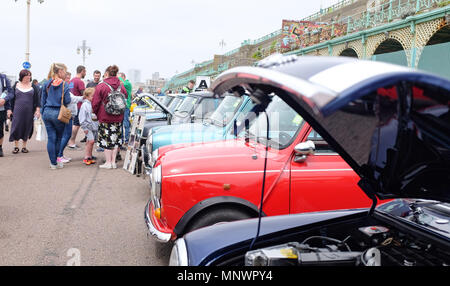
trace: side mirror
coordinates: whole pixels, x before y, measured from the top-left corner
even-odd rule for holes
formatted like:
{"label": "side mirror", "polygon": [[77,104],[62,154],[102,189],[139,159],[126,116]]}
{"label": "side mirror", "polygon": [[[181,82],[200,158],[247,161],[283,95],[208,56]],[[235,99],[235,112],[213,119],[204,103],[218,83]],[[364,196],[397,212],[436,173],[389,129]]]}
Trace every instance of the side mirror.
{"label": "side mirror", "polygon": [[308,155],[313,155],[315,152],[315,145],[313,141],[308,140],[308,141],[300,143],[294,148],[295,155],[294,162],[300,162],[300,163],[305,161]]}

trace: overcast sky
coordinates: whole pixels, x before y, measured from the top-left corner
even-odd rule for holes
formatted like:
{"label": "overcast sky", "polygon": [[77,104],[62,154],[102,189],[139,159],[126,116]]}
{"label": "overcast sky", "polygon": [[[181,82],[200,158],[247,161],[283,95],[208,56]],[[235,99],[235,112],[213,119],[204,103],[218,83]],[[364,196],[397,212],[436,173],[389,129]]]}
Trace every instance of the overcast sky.
{"label": "overcast sky", "polygon": [[[31,52],[30,61],[32,65],[33,78],[40,80],[47,76],[51,62],[61,62],[66,64],[71,72],[75,72],[76,66],[82,63],[82,57],[75,52],[85,39],[88,46],[92,48],[92,54],[87,57],[86,63],[88,74],[87,78],[92,78],[92,70],[99,69],[103,72],[108,65],[115,64],[126,73],[131,69],[139,69],[142,73],[141,81],[151,78],[152,73],[159,72],[162,77],[167,78],[192,68],[192,61],[198,63],[212,59],[214,54],[221,54],[239,47],[242,41],[249,39],[253,40],[280,29],[283,19],[298,20],[318,11],[321,6],[326,7],[339,1],[335,0],[206,0],[167,0],[163,1],[147,0],[46,0],[42,5],[36,0],[32,0],[31,11]],[[25,57],[26,29],[26,0],[0,0],[0,72],[5,72],[9,75],[17,75],[22,68]],[[222,49],[219,44],[222,38],[227,45]]]}

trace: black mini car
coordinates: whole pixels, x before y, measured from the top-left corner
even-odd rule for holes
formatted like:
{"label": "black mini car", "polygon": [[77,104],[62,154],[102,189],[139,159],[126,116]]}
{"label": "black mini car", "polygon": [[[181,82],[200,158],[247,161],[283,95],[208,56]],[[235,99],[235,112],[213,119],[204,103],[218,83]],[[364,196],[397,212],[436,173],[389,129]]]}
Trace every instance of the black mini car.
{"label": "black mini car", "polygon": [[[215,93],[220,94],[229,90],[241,95],[244,91],[251,94],[255,102],[263,106],[268,104],[270,94],[277,94],[299,113],[346,161],[360,177],[359,187],[373,202],[372,208],[320,212],[245,220],[215,225],[191,232],[175,242],[169,265],[231,265],[270,266],[281,265],[314,266],[322,265],[443,266],[450,264],[450,81],[431,74],[385,63],[355,60],[349,58],[277,56],[262,61],[258,67],[240,67],[229,70],[218,77],[212,86]],[[295,150],[300,155],[308,156],[314,150]],[[260,208],[262,214],[265,208],[262,201]],[[380,205],[379,200],[388,200]]]}

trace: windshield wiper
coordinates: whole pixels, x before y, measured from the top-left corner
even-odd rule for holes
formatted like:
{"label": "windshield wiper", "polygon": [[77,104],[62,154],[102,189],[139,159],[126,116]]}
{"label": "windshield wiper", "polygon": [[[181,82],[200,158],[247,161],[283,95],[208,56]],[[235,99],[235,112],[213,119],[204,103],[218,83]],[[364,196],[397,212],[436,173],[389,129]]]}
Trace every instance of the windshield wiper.
{"label": "windshield wiper", "polygon": [[213,123],[211,118],[204,118],[202,123],[204,124],[202,125],[208,126],[212,124]]}
{"label": "windshield wiper", "polygon": [[213,124],[220,127],[224,127],[226,125],[225,123],[220,121],[216,119],[210,118],[208,118]]}

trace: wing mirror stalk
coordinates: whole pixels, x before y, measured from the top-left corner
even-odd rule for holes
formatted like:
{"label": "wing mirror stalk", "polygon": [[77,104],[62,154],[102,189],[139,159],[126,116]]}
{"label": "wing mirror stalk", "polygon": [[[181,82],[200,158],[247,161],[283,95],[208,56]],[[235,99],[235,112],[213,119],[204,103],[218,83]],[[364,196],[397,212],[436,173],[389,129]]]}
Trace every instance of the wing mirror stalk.
{"label": "wing mirror stalk", "polygon": [[307,158],[308,155],[313,155],[315,152],[315,145],[313,141],[309,140],[308,141],[300,143],[294,148],[295,155],[294,162],[301,163],[305,162]]}
{"label": "wing mirror stalk", "polygon": [[245,142],[248,143],[249,143],[250,139],[249,128],[249,121],[247,118],[245,121]]}

